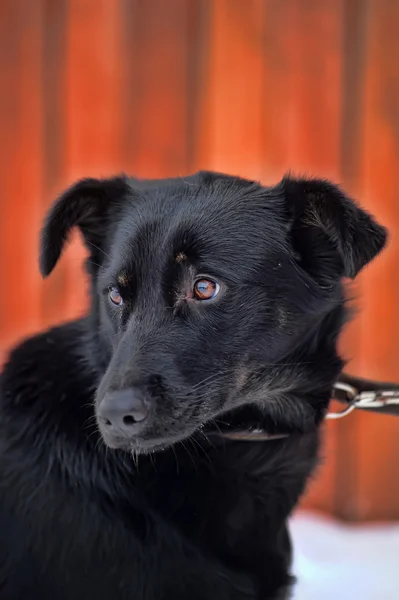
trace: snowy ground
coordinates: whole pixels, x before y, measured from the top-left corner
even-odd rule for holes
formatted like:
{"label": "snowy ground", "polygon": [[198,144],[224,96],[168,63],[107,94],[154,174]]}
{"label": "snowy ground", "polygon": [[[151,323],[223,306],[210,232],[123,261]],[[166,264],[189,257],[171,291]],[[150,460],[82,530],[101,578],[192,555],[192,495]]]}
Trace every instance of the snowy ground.
{"label": "snowy ground", "polygon": [[298,583],[295,589],[294,600],[399,600],[399,525],[348,526],[305,513],[300,513],[292,519],[291,528],[295,554],[294,571],[298,579]]}

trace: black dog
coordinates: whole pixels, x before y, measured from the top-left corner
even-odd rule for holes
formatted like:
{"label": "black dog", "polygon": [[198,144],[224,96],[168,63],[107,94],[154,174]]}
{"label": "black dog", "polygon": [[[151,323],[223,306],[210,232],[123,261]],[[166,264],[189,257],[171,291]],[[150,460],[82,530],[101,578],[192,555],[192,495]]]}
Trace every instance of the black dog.
{"label": "black dog", "polygon": [[[384,247],[386,232],[330,182],[285,179],[273,189],[236,177],[203,172],[182,180],[140,181],[123,177],[105,180],[84,179],[68,190],[52,208],[43,230],[40,266],[45,277],[55,268],[70,229],[79,226],[90,254],[87,264],[91,279],[92,305],[89,317],[51,330],[24,342],[12,352],[1,378],[0,447],[0,596],[2,600],[247,600],[287,598],[290,592],[290,546],[285,524],[317,461],[318,431],[329,404],[331,387],[344,366],[336,351],[337,338],[347,317],[341,279],[353,276]],[[233,432],[254,430],[289,436],[267,441],[238,441],[228,437]]]}

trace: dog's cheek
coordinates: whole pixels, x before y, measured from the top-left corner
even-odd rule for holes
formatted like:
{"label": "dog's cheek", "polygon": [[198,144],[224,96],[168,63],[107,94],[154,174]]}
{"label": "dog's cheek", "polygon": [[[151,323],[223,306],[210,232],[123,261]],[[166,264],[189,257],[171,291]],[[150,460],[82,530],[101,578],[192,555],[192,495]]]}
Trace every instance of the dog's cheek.
{"label": "dog's cheek", "polygon": [[101,342],[108,353],[114,353],[118,345],[122,333],[121,324],[121,317],[118,315],[111,316],[108,309],[107,300],[98,295],[98,303],[96,313],[98,315],[97,319],[98,323],[98,332],[101,337]]}

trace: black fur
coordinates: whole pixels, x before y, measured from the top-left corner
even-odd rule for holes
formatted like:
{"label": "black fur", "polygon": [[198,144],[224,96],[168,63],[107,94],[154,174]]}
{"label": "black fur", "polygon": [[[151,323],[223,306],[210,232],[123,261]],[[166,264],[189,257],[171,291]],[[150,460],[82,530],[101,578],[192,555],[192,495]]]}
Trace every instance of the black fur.
{"label": "black fur", "polygon": [[[232,600],[287,599],[291,585],[290,548],[286,522],[317,462],[319,427],[328,406],[331,386],[343,367],[335,343],[347,316],[341,278],[352,277],[384,247],[386,231],[331,183],[286,178],[274,188],[265,188],[256,183],[207,171],[181,180],[142,181],[121,177],[108,180],[83,180],[65,192],[51,210],[42,233],[41,270],[47,276],[57,263],[70,228],[79,226],[90,253],[88,267],[92,284],[92,309],[87,318],[50,330],[23,343],[12,352],[1,378],[0,440],[0,596],[2,600]],[[100,417],[104,400],[122,389],[139,390],[149,407],[149,418],[130,436],[115,434]],[[258,428],[290,434],[289,438],[265,442],[238,442],[223,440],[218,434],[221,430]],[[220,293],[210,302],[200,302],[191,296],[198,275],[220,283]],[[124,305],[116,308],[108,298],[111,286],[119,286]]]}

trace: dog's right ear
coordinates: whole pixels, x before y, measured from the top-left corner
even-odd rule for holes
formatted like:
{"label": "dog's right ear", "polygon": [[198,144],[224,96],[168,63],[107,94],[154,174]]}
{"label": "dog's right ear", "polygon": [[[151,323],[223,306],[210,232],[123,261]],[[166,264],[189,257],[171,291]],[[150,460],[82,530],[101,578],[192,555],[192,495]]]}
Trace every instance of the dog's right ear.
{"label": "dog's right ear", "polygon": [[380,224],[337,186],[328,181],[313,179],[299,179],[286,176],[279,185],[285,199],[292,244],[302,267],[320,282],[328,285],[333,281],[342,277],[354,278],[364,266],[370,262],[383,248],[387,239],[387,230]]}
{"label": "dog's right ear", "polygon": [[40,270],[43,276],[47,277],[52,271],[60,256],[71,229],[76,226],[80,229],[85,243],[89,250],[92,257],[100,264],[104,256],[102,249],[106,236],[109,214],[120,207],[130,189],[127,179],[123,176],[102,180],[89,178],[78,181],[64,192],[53,205],[48,214],[41,234],[40,255]]}

